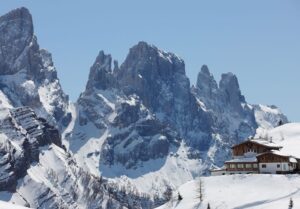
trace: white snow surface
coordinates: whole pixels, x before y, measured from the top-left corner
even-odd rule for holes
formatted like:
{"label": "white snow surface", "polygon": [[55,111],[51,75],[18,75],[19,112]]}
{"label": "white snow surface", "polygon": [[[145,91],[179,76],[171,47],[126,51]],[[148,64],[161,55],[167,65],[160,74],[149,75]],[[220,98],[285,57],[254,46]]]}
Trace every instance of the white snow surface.
{"label": "white snow surface", "polygon": [[161,195],[163,193],[166,186],[167,185],[174,189],[178,188],[182,184],[193,179],[200,174],[204,170],[204,166],[201,160],[197,159],[188,159],[187,154],[186,146],[182,143],[178,150],[171,151],[170,155],[165,158],[161,158],[145,162],[144,161],[142,165],[135,169],[126,169],[120,165],[116,165],[108,167],[101,167],[101,172],[112,181],[124,186],[128,184],[135,188],[139,191],[144,193]]}
{"label": "white snow surface", "polygon": [[[260,174],[239,174],[237,175],[201,177],[201,178],[204,183],[204,201],[200,205],[197,196],[197,191],[199,180],[193,180],[179,187],[179,189],[174,191],[173,200],[156,209],[206,209],[209,202],[211,208],[224,209],[267,209],[288,208],[290,198],[292,198],[294,202],[294,208],[300,208],[300,175],[296,174],[292,175]],[[300,123],[289,123],[267,131],[265,132],[273,142],[283,147],[280,152],[300,158]],[[177,191],[183,196],[183,200],[179,202],[177,200]]]}
{"label": "white snow surface", "polygon": [[287,124],[277,127],[268,131],[267,132],[268,137],[274,142],[279,145],[283,147],[280,152],[300,158],[300,123],[287,123]]}
{"label": "white snow surface", "polygon": [[28,209],[28,207],[20,206],[12,203],[1,201],[0,202],[0,209]]}
{"label": "white snow surface", "polygon": [[[294,202],[294,208],[300,208],[300,175],[282,175],[260,174],[241,174],[237,175],[220,176],[202,177],[201,179],[203,183],[204,195],[203,201],[200,205],[197,191],[200,180],[193,180],[183,185],[177,190],[173,192],[173,196],[172,200],[164,205],[157,208],[158,209],[207,209],[208,202],[211,208],[216,209],[271,209],[288,208],[290,198],[292,198]],[[182,196],[183,200],[179,202],[177,199],[178,190]]]}
{"label": "white snow surface", "polygon": [[278,118],[280,118],[284,121],[282,122],[287,122],[287,119],[283,114],[277,107],[273,106],[269,106],[258,104],[260,105],[253,105],[255,116],[256,121],[260,129],[270,129],[277,126],[278,122]]}

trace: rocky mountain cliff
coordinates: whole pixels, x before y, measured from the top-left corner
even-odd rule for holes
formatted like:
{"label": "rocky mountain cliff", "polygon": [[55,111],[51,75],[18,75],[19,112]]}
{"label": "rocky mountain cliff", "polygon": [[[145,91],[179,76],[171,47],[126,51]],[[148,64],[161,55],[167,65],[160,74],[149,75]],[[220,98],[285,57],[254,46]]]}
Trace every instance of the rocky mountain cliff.
{"label": "rocky mountain cliff", "polygon": [[[173,187],[179,186],[182,182],[205,173],[212,165],[221,166],[226,159],[230,157],[230,146],[254,135],[258,128],[262,128],[262,124],[268,124],[268,128],[276,126],[279,121],[286,123],[288,119],[276,108],[271,111],[265,111],[271,107],[248,104],[240,90],[237,78],[233,73],[224,73],[218,85],[207,66],[203,66],[198,74],[197,85],[190,87],[190,80],[186,77],[184,61],[175,54],[162,51],[156,47],[145,42],[140,42],[131,48],[123,64],[119,68],[116,61],[112,68],[112,57],[101,51],[92,66],[85,91],[81,94],[73,110],[74,116],[70,126],[66,129],[63,135],[64,141],[67,147],[75,156],[80,165],[95,175],[102,175],[121,184],[128,181],[143,191],[153,193],[162,193],[167,184]],[[139,184],[146,181],[151,182],[144,186]]]}
{"label": "rocky mountain cliff", "polygon": [[[66,151],[62,144],[60,131],[71,121],[68,97],[63,93],[49,52],[39,48],[36,38],[33,33],[32,17],[26,8],[21,8],[12,11],[0,18],[0,199],[35,208],[153,208],[156,204],[146,195],[129,188],[125,190],[118,185],[107,182],[104,178],[94,176],[80,168],[72,155]],[[155,202],[163,202],[163,199],[157,198]]]}
{"label": "rocky mountain cliff", "polygon": [[40,48],[37,42],[37,39],[34,34],[32,18],[30,12],[25,8],[21,8],[12,11],[7,14],[0,17],[0,84],[0,93],[6,101],[1,101],[1,106],[11,107],[28,106],[34,109],[38,116],[45,118],[53,124],[62,124],[67,125],[70,119],[71,115],[67,114],[68,106],[68,96],[64,94],[61,88],[54,65],[52,61],[51,54],[45,50]]}
{"label": "rocky mountain cliff", "polygon": [[34,208],[141,208],[151,208],[155,206],[150,197],[141,195],[132,190],[123,190],[117,185],[109,184],[106,179],[96,177],[86,172],[81,168],[77,164],[73,157],[62,148],[59,131],[49,124],[43,119],[37,117],[31,108],[27,107],[9,109],[0,109],[0,122],[1,126],[0,131],[0,197],[1,200],[6,200]]}
{"label": "rocky mountain cliff", "polygon": [[164,202],[164,192],[207,172],[211,165],[219,166],[230,156],[230,146],[256,133],[256,130],[271,128],[277,125],[279,121],[286,123],[287,119],[275,106],[253,105],[247,103],[240,90],[237,78],[231,73],[223,74],[218,85],[207,66],[202,67],[195,86],[190,87],[190,82],[185,73],[185,62],[176,55],[162,50],[145,42],[140,42],[131,48],[127,57],[120,67],[116,61],[112,62],[112,56],[100,51],[91,69],[86,87],[75,104],[70,104],[60,85],[49,51],[40,49],[33,31],[32,17],[26,8],[20,8],[0,17],[0,188],[0,199],[39,208],[151,208]]}

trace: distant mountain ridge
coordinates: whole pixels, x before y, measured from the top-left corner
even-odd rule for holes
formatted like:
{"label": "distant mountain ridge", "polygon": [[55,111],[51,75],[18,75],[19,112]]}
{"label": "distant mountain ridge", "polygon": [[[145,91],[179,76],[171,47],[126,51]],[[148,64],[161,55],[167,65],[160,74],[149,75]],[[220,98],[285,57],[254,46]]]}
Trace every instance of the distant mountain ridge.
{"label": "distant mountain ridge", "polygon": [[[0,122],[3,126],[0,137],[1,160],[0,165],[0,193],[5,190],[8,200],[32,207],[74,208],[114,208],[123,206],[129,208],[150,208],[164,201],[162,194],[167,187],[174,188],[206,172],[211,165],[221,165],[229,156],[230,146],[255,134],[257,129],[273,128],[280,120],[283,124],[289,121],[275,106],[249,105],[240,90],[237,78],[231,73],[223,74],[219,85],[205,64],[198,75],[197,84],[191,87],[190,82],[185,73],[185,62],[176,55],[162,50],[145,42],[140,42],[131,48],[124,62],[119,67],[117,62],[112,60],[112,56],[100,51],[91,68],[86,88],[74,104],[70,103],[68,97],[62,90],[50,53],[40,48],[33,31],[32,17],[26,8],[20,8],[0,17]],[[32,195],[26,195],[28,190],[33,190]],[[140,193],[150,193],[151,198]],[[24,167],[17,166],[20,161]]]}
{"label": "distant mountain ridge", "polygon": [[[144,192],[152,192],[168,185],[175,188],[183,182],[205,173],[213,165],[222,166],[225,159],[230,158],[230,147],[234,144],[246,139],[250,136],[254,136],[258,128],[271,128],[276,126],[280,120],[283,124],[289,121],[275,106],[254,105],[248,104],[240,90],[237,77],[231,73],[223,74],[218,85],[207,66],[203,65],[198,75],[197,84],[191,87],[190,82],[185,73],[184,61],[176,55],[162,50],[145,42],[140,42],[131,48],[124,62],[119,68],[117,64],[112,68],[112,56],[100,51],[90,70],[89,79],[85,90],[77,101],[75,111],[78,117],[73,117],[72,124],[63,134],[67,148],[72,152],[81,166],[95,175],[102,175],[121,184],[128,181],[135,185]],[[140,183],[147,181],[153,182],[147,186],[141,186]],[[172,173],[175,168],[177,173]]]}

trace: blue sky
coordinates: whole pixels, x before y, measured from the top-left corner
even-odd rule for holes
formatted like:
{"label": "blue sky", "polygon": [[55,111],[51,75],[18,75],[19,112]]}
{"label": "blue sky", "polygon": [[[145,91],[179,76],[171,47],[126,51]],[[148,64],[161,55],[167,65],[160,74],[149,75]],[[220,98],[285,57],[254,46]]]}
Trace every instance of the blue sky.
{"label": "blue sky", "polygon": [[242,92],[249,103],[275,104],[281,108],[288,116],[291,121],[300,121],[300,92],[300,0],[262,0],[242,1],[238,0],[218,1],[185,1],[163,0],[143,1],[139,0],[121,1],[101,1],[97,0],[81,1],[62,0],[40,1],[2,0],[0,8],[1,15],[16,7],[25,6],[31,11],[34,21],[35,30],[40,46],[49,50],[52,54],[64,91],[70,95],[71,100],[75,101],[80,93],[84,90],[90,68],[98,52],[103,49],[106,53],[110,53],[121,64],[126,56],[130,47],[142,40],[155,45],[164,50],[174,52],[185,60],[187,74],[193,85],[201,65],[207,64],[218,81],[222,73],[230,71],[237,75]]}

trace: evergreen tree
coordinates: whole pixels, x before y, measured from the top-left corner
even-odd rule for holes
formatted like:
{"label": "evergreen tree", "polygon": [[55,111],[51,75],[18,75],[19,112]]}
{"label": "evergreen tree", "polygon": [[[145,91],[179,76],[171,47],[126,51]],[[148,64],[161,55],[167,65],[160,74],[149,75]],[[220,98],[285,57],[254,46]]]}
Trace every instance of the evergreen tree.
{"label": "evergreen tree", "polygon": [[294,204],[293,205],[293,201],[291,197],[289,203],[289,208],[287,209],[292,209]]}
{"label": "evergreen tree", "polygon": [[178,201],[181,201],[183,198],[179,192],[178,193]]}
{"label": "evergreen tree", "polygon": [[209,202],[208,204],[207,209],[211,209]]}

